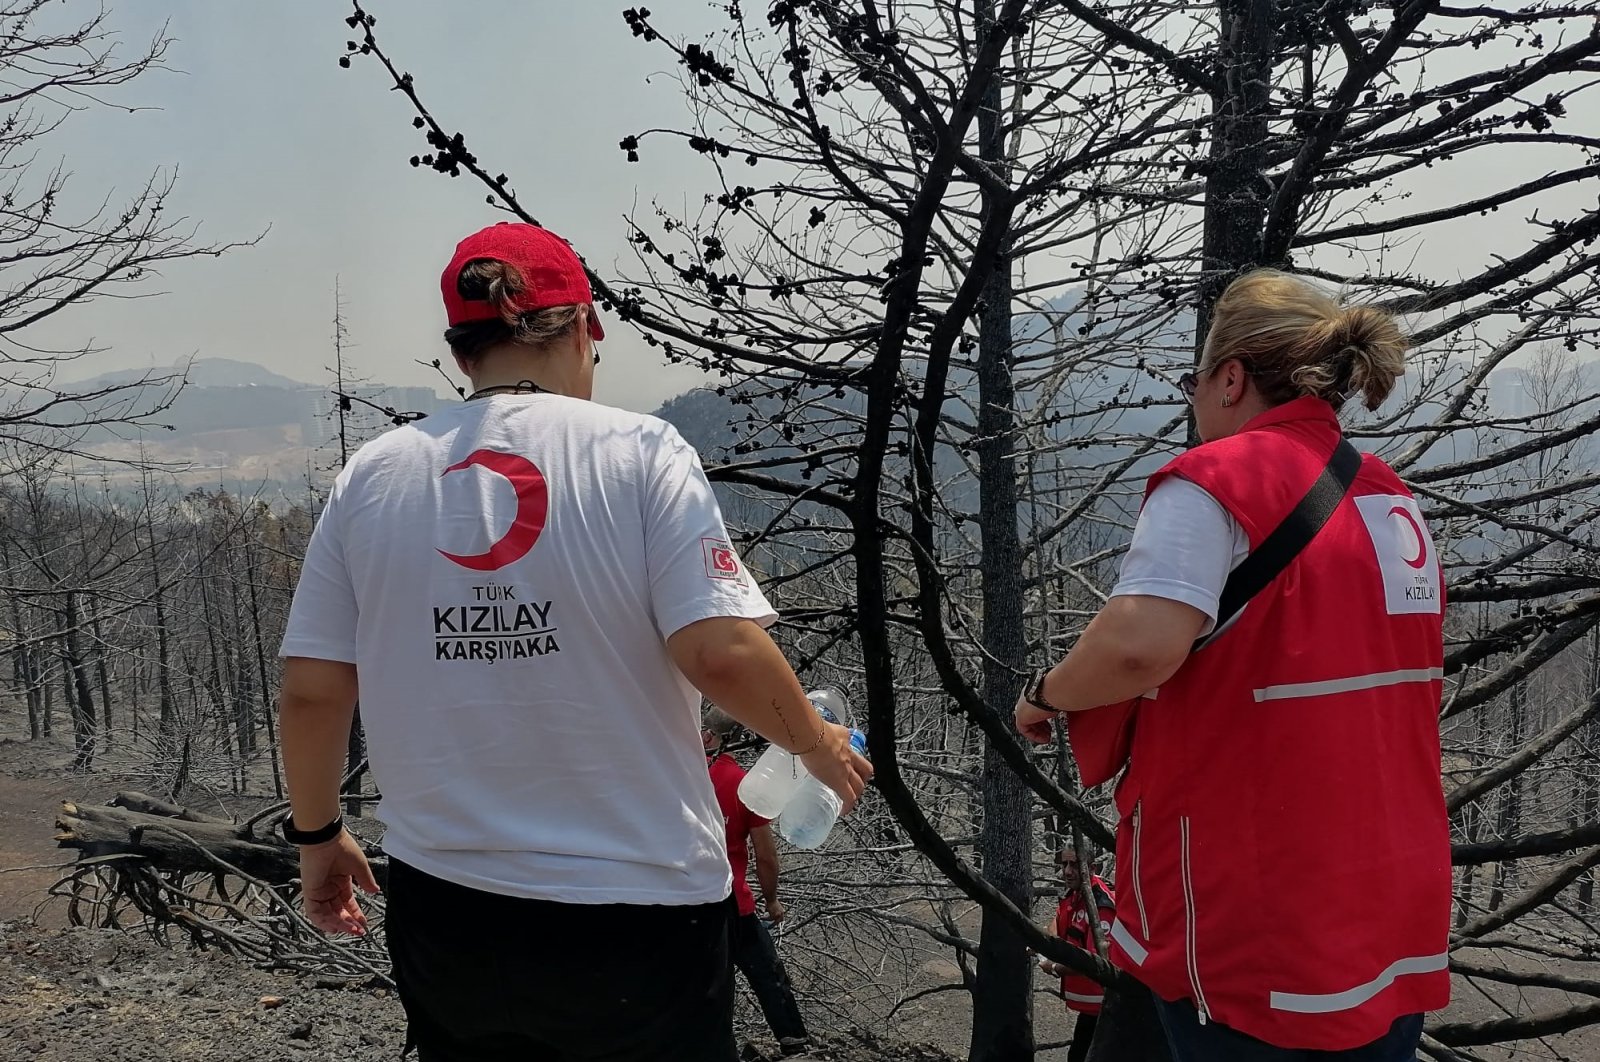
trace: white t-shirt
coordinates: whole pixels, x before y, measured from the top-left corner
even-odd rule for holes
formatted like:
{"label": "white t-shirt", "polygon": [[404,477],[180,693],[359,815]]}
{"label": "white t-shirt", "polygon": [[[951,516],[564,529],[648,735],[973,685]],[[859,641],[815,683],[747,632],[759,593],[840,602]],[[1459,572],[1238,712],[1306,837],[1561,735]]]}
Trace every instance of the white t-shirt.
{"label": "white t-shirt", "polygon": [[1219,502],[1197,484],[1176,475],[1163,480],[1146,499],[1112,596],[1152,596],[1188,604],[1210,617],[1201,634],[1209,634],[1215,625],[1221,595],[1230,572],[1250,553],[1247,533]]}
{"label": "white t-shirt", "polygon": [[385,850],[427,873],[485,891],[574,903],[699,904],[727,898],[731,881],[721,818],[699,741],[699,695],[673,664],[663,643],[675,631],[704,618],[744,616],[768,626],[777,615],[734,551],[696,453],[667,422],[558,395],[503,395],[469,402],[392,431],[359,450],[339,476],[311,538],[281,654],[349,662],[358,667],[361,712],[387,830]]}

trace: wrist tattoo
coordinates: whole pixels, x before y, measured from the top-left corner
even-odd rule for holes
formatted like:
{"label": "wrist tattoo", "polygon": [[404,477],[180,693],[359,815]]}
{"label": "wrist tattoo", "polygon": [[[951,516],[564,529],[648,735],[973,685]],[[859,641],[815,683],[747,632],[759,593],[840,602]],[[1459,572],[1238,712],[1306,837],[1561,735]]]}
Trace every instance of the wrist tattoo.
{"label": "wrist tattoo", "polygon": [[785,729],[790,745],[795,744],[795,735],[782,705],[777,699],[772,702],[774,710]]}

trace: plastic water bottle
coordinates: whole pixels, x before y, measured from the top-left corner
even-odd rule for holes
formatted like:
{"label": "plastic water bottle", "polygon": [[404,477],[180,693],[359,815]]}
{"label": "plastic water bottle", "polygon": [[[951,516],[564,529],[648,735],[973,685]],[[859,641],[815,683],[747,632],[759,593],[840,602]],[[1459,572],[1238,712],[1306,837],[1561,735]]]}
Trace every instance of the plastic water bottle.
{"label": "plastic water bottle", "polygon": [[[843,807],[843,798],[815,777],[808,774],[783,809],[778,819],[778,831],[792,845],[804,849],[816,848],[824,842],[839,818]],[[867,738],[860,730],[851,730],[851,747],[865,755]]]}
{"label": "plastic water bottle", "polygon": [[777,817],[808,774],[798,758],[776,744],[772,744],[753,765],[739,785],[738,794],[740,801],[754,814],[769,820]]}
{"label": "plastic water bottle", "polygon": [[807,696],[812,705],[827,722],[845,726],[848,722],[849,710],[848,701],[840,691],[832,688],[822,688],[810,692]]}
{"label": "plastic water bottle", "polygon": [[[739,800],[753,813],[769,820],[777,818],[799,789],[809,774],[799,758],[776,744],[771,744],[741,781],[738,791]],[[818,689],[807,694],[808,700],[826,721],[843,724],[848,714],[848,702],[839,691],[831,689]]]}

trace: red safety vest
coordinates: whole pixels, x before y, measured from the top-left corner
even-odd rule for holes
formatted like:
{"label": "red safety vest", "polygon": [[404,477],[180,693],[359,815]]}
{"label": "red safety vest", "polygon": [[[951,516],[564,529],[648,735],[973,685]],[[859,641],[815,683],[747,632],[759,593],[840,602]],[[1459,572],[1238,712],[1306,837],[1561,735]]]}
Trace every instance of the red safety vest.
{"label": "red safety vest", "polygon": [[[1438,714],[1442,691],[1442,570],[1417,504],[1386,463],[1366,455],[1349,495],[1299,558],[1157,691],[1129,706],[1100,708],[1069,724],[1090,785],[1127,750],[1127,770],[1116,791],[1118,909],[1111,959],[1167,1000],[1191,999],[1201,1016],[1272,1044],[1291,1049],[1349,1050],[1379,1039],[1397,1017],[1443,1008],[1450,997],[1447,951],[1452,886],[1449,831],[1441,784]],[[1341,436],[1335,411],[1320,399],[1302,398],[1253,419],[1240,434],[1185,452],[1150,479],[1148,490],[1175,474],[1198,484],[1228,509],[1256,548],[1305,494]]]}
{"label": "red safety vest", "polygon": [[[1094,953],[1095,947],[1087,909],[1080,890],[1075,889],[1065,894],[1059,902],[1056,914],[1054,932],[1057,937],[1087,952]],[[1094,1015],[1099,1014],[1104,998],[1104,988],[1090,977],[1076,973],[1068,973],[1061,978],[1061,994],[1069,1010]],[[1115,915],[1114,896],[1101,877],[1092,876],[1091,883],[1102,931],[1108,935]]]}

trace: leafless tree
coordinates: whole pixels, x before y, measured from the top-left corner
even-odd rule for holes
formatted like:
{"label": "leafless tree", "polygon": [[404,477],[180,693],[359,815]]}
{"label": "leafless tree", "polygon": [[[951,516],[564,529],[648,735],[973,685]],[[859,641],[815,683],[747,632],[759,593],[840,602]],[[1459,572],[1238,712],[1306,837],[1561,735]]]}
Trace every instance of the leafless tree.
{"label": "leafless tree", "polygon": [[58,380],[63,368],[96,352],[94,345],[46,346],[31,338],[37,325],[59,319],[76,307],[102,298],[144,298],[157,293],[151,284],[165,263],[220,254],[238,245],[196,242],[196,224],[169,211],[177,171],[155,172],[126,200],[80,187],[66,161],[49,162],[51,137],[82,111],[107,106],[137,110],[121,100],[126,85],[164,67],[171,40],[164,30],[142,46],[127,49],[118,38],[108,8],[67,14],[45,0],[13,0],[0,5],[0,65],[6,90],[0,94],[0,374],[0,438],[23,438],[68,449],[81,449],[86,429],[147,421],[168,407],[182,381],[181,374],[155,374],[136,380],[74,388]]}
{"label": "leafless tree", "polygon": [[[795,655],[854,676],[865,697],[879,788],[897,833],[986,912],[976,945],[919,910],[916,923],[960,954],[975,1001],[973,1058],[1031,1056],[1024,942],[1115,986],[1122,982],[1100,959],[1049,940],[1031,924],[1034,797],[1093,844],[1110,840],[1096,802],[1057,783],[1060,765],[1018,746],[1005,718],[1027,669],[1055,655],[1103,598],[1145,474],[1189,437],[1183,409],[1166,384],[1193,359],[1216,293],[1242,269],[1286,264],[1406,316],[1419,350],[1408,392],[1350,429],[1362,444],[1383,453],[1425,500],[1444,547],[1453,601],[1444,726],[1476,719],[1481,736],[1507,711],[1521,729],[1476,750],[1451,778],[1451,808],[1496,807],[1494,827],[1460,839],[1460,866],[1521,863],[1491,911],[1465,899],[1456,970],[1498,1001],[1497,986],[1539,986],[1590,1001],[1523,1004],[1500,1020],[1435,1019],[1425,1047],[1441,1059],[1512,1041],[1557,1058],[1551,1038],[1600,1019],[1576,933],[1593,915],[1567,898],[1600,860],[1600,826],[1580,815],[1530,819],[1529,781],[1592,717],[1581,704],[1540,730],[1525,697],[1589,642],[1600,612],[1593,562],[1594,474],[1564,456],[1600,424],[1600,410],[1573,394],[1566,421],[1504,411],[1486,401],[1492,374],[1543,346],[1593,348],[1600,213],[1570,195],[1600,173],[1600,143],[1570,119],[1591,106],[1600,38],[1592,11],[1570,4],[1453,8],[1437,3],[1079,3],[1074,0],[926,0],[918,5],[778,1],[758,13],[730,4],[727,26],[708,40],[679,39],[642,8],[624,13],[633,34],[680,66],[685,128],[631,132],[620,145],[635,160],[673,140],[707,158],[709,192],[690,214],[659,204],[630,221],[637,275],[594,278],[603,298],[671,361],[691,360],[709,371],[734,414],[716,477],[746,498],[747,550],[785,602]],[[492,203],[531,221],[510,180],[487,167],[423,104],[414,81],[379,48],[371,15],[354,7],[349,51],[374,55],[409,102],[429,147],[412,164],[480,179]],[[1481,216],[1515,211],[1525,223],[1494,225],[1492,244],[1467,238]],[[1470,190],[1459,202],[1414,203],[1446,182]],[[946,712],[962,721],[953,756]],[[1535,460],[1537,482],[1511,473]],[[1505,956],[1545,963],[1530,974]],[[1575,687],[1593,697],[1592,670]]]}

